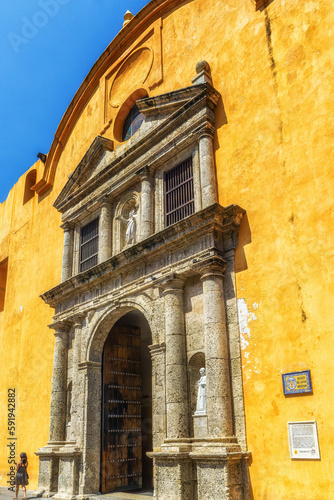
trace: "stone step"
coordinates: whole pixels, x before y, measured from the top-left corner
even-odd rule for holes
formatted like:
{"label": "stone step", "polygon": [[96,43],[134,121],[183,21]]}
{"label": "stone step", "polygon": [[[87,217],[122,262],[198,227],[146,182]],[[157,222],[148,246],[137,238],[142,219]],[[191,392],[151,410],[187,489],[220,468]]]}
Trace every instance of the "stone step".
{"label": "stone step", "polygon": [[122,492],[115,492],[117,493],[113,493],[101,495],[101,500],[104,499],[109,500],[152,500],[153,494],[152,492],[135,492],[137,493],[131,492],[126,493]]}

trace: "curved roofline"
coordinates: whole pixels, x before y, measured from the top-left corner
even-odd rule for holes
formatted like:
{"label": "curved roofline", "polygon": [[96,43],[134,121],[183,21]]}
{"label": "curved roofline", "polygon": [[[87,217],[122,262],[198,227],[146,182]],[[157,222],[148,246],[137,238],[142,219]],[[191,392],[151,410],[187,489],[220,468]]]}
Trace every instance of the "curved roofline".
{"label": "curved roofline", "polygon": [[136,37],[148,27],[157,17],[161,16],[176,6],[189,0],[152,0],[122,28],[94,64],[77,91],[65,112],[58,126],[47,157],[42,178],[32,188],[40,194],[46,193],[52,186],[57,164],[62,151],[77,118],[82,111],[85,105],[97,86],[101,77],[112,63],[124,50],[131,40]]}

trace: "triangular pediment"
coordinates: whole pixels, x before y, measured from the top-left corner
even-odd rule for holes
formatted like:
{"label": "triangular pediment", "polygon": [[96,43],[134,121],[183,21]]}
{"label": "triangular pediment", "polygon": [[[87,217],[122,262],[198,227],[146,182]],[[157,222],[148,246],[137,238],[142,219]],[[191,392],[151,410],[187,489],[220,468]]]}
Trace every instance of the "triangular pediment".
{"label": "triangular pediment", "polygon": [[95,176],[107,166],[110,161],[111,154],[114,149],[114,143],[110,140],[97,135],[87,152],[72,174],[69,175],[69,179],[54,204],[57,209],[62,203],[62,202],[70,197],[91,178]]}
{"label": "triangular pediment", "polygon": [[143,98],[137,101],[138,109],[144,114],[146,119],[137,133],[133,135],[130,139],[115,150],[113,141],[100,136],[96,137],[92,144],[79,164],[70,176],[68,181],[59,195],[54,204],[57,209],[64,212],[104,182],[106,178],[113,175],[130,163],[137,162],[140,157],[162,141],[164,137],[170,134],[175,123],[189,119],[190,115],[206,108],[214,109],[219,99],[219,93],[207,82],[156,96]]}

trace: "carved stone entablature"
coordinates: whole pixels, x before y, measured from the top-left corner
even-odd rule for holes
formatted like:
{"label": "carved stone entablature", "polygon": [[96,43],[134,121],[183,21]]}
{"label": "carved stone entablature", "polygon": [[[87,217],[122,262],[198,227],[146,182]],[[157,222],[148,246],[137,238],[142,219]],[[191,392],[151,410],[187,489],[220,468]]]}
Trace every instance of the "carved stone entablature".
{"label": "carved stone entablature", "polygon": [[[146,279],[151,284],[151,276],[155,277],[154,284],[158,284],[160,279],[164,279],[171,265],[175,266],[176,272],[183,273],[187,275],[197,272],[197,268],[207,263],[208,258],[218,260],[224,268],[224,260],[220,257],[224,251],[224,241],[228,241],[232,237],[236,227],[239,223],[239,214],[245,212],[239,207],[234,205],[224,208],[216,204],[189,217],[151,236],[147,239],[128,248],[106,261],[85,272],[73,277],[41,295],[44,301],[54,307],[58,304],[62,303],[86,289],[91,289],[94,282],[94,287],[108,279],[117,281],[118,273],[130,273],[149,260],[153,266],[150,273],[148,265]],[[180,255],[184,256],[186,251],[186,256],[181,260]],[[142,285],[146,287],[146,280]],[[152,264],[156,260],[156,265]],[[134,282],[132,286],[137,286]]]}

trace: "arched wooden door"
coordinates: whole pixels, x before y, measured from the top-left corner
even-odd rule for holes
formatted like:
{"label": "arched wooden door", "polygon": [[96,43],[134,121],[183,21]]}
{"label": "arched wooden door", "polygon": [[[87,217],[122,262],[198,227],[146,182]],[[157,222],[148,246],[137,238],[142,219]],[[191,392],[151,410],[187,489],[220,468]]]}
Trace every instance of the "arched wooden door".
{"label": "arched wooden door", "polygon": [[102,483],[101,492],[106,493],[114,491],[126,491],[142,488],[142,448],[141,413],[141,337],[139,328],[132,326],[114,326],[105,343],[103,359],[103,393],[102,436]]}

